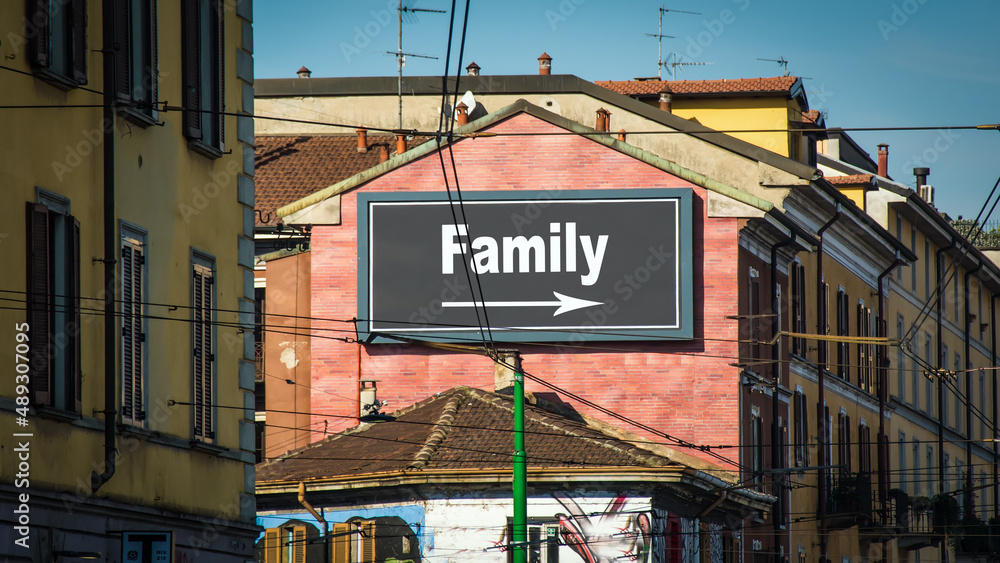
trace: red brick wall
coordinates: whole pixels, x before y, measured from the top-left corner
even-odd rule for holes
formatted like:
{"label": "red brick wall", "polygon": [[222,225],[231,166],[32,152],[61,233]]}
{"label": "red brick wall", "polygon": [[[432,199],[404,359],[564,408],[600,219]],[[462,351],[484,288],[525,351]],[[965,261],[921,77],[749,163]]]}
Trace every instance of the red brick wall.
{"label": "red brick wall", "polygon": [[[738,370],[727,364],[737,361],[737,323],[724,317],[737,314],[738,288],[736,279],[738,219],[707,219],[704,189],[580,136],[563,136],[471,138],[453,145],[462,190],[621,189],[677,187],[693,189],[694,230],[695,339],[681,342],[600,342],[584,347],[521,347],[524,370],[616,412],[683,439],[700,444],[738,444]],[[315,321],[312,351],[314,421],[323,420],[321,413],[356,416],[358,379],[378,379],[379,399],[390,401],[390,412],[457,385],[493,389],[493,362],[486,357],[435,350],[420,346],[362,345],[359,364],[359,346],[323,337],[346,335],[341,331],[354,328],[350,322]],[[325,319],[351,319],[357,315],[356,191],[342,195],[342,226],[315,227],[312,232],[312,315]],[[435,153],[367,183],[361,191],[444,191],[440,161]],[[494,131],[546,132],[563,130],[524,113],[493,126]],[[663,440],[569,400],[579,411],[659,441]],[[355,424],[350,418],[329,418],[332,432]],[[550,391],[529,380],[526,389],[550,399]],[[738,448],[720,450],[731,459],[738,460]]]}

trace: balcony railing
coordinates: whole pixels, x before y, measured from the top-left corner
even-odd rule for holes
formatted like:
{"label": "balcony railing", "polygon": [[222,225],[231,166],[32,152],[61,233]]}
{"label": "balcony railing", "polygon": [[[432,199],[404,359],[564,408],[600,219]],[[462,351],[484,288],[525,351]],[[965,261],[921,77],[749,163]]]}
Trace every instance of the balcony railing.
{"label": "balcony railing", "polygon": [[843,472],[834,476],[831,491],[827,499],[827,523],[833,529],[846,528],[856,525],[869,526],[874,522],[872,484],[870,475],[861,473],[851,473]]}

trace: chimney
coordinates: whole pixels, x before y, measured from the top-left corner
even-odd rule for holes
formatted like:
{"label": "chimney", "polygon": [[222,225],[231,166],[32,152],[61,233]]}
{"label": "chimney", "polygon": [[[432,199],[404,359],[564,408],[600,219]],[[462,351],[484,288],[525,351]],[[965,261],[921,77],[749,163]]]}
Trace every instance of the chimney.
{"label": "chimney", "polygon": [[514,383],[515,370],[509,366],[514,366],[514,368],[519,369],[521,364],[519,356],[517,352],[498,352],[497,356],[497,360],[494,366],[494,388],[496,393],[502,393],[511,394]]}
{"label": "chimney", "polygon": [[913,169],[913,173],[916,179],[916,186],[918,191],[922,186],[927,185],[927,176],[929,176],[930,170],[926,167],[918,167]]}
{"label": "chimney", "polygon": [[389,159],[389,146],[387,142],[385,143],[380,143],[378,144],[380,152],[380,163],[385,162]]}
{"label": "chimney", "polygon": [[368,149],[367,138],[367,130],[362,127],[356,130],[357,136],[357,152],[362,153],[366,153]]}
{"label": "chimney", "polygon": [[311,71],[303,65],[297,72],[298,77],[301,78],[310,78],[311,76]]}
{"label": "chimney", "polygon": [[668,86],[664,85],[663,89],[660,91],[659,104],[659,108],[664,111],[668,112],[672,112],[672,91]]}
{"label": "chimney", "polygon": [[626,142],[626,133],[625,129],[620,129],[618,136],[618,140],[622,142]]}
{"label": "chimney", "polygon": [[457,117],[457,121],[458,125],[464,125],[468,123],[468,112],[467,114],[468,107],[465,103],[460,101],[457,105],[456,109],[458,113]]}
{"label": "chimney", "polygon": [[882,177],[888,177],[887,169],[888,165],[888,144],[878,144],[878,167],[877,174]]}
{"label": "chimney", "polygon": [[407,149],[406,137],[405,134],[396,133],[396,151],[397,155],[405,153]]}
{"label": "chimney", "polygon": [[610,112],[606,109],[602,107],[596,111],[596,122],[595,129],[599,131],[604,132],[608,131],[609,124],[609,120]]}
{"label": "chimney", "polygon": [[466,68],[468,76],[479,76],[481,67],[474,62],[471,62]]}
{"label": "chimney", "polygon": [[538,58],[539,66],[539,75],[550,75],[551,71],[551,63],[552,57],[543,52],[543,54]]}

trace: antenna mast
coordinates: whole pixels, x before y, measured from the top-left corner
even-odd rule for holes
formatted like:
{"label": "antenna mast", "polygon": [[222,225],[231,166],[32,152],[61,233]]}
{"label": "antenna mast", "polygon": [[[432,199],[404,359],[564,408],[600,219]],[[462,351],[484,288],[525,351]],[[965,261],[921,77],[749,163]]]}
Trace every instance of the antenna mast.
{"label": "antenna mast", "polygon": [[778,59],[772,59],[758,58],[757,60],[770,62],[774,62],[780,64],[783,68],[783,75],[788,77],[788,71],[787,69],[789,61],[785,60],[783,56]]}
{"label": "antenna mast", "polygon": [[[402,130],[402,69],[405,63],[405,56],[432,59],[436,60],[437,57],[402,52],[402,33],[403,17],[404,13],[414,13],[418,12],[437,13],[447,13],[443,10],[422,9],[406,6],[404,6],[403,0],[399,0],[397,11],[398,13],[398,37],[397,50],[394,52],[386,52],[395,55],[397,60],[398,80],[397,88],[398,102],[398,128]],[[417,19],[415,15],[408,18],[415,23]]]}
{"label": "antenna mast", "polygon": [[715,64],[712,62],[693,62],[677,61],[677,57],[676,53],[672,53],[672,61],[668,63],[664,61],[663,66],[671,66],[671,80],[676,80],[676,68],[679,66],[702,66],[711,64]]}
{"label": "antenna mast", "polygon": [[656,37],[658,41],[658,65],[657,63],[658,72],[657,76],[658,80],[662,80],[662,69],[666,64],[662,58],[662,38],[677,38],[673,36],[661,34],[663,30],[662,25],[663,14],[666,12],[672,12],[696,15],[701,15],[701,13],[680,10],[668,9],[661,5],[659,9],[658,26],[658,34],[652,34],[646,33],[645,36]]}

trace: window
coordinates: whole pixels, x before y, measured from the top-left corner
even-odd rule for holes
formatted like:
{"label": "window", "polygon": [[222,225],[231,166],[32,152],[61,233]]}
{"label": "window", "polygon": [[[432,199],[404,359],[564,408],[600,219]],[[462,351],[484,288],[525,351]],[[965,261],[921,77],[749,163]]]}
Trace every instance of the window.
{"label": "window", "polygon": [[217,151],[223,150],[224,117],[220,112],[224,112],[224,61],[223,38],[224,21],[223,2],[219,0],[182,0],[182,37],[183,81],[183,131],[188,138]]}
{"label": "window", "polygon": [[[900,490],[907,490],[907,447],[906,436],[904,432],[899,432],[898,445],[898,468],[897,472],[899,485]],[[912,491],[915,496],[917,491]]]}
{"label": "window", "polygon": [[915,496],[920,496],[921,492],[921,482],[923,478],[920,466],[920,457],[921,453],[920,448],[920,442],[918,439],[914,439],[912,447],[913,455],[913,467],[914,485],[913,492]]}
{"label": "window", "polygon": [[81,412],[80,279],[80,224],[69,212],[69,200],[38,189],[38,203],[28,203],[26,216],[27,234],[27,317],[32,341],[30,363],[32,370],[30,385],[34,404],[77,412]]}
{"label": "window", "polygon": [[838,459],[837,463],[842,466],[839,473],[850,473],[852,468],[851,461],[851,434],[850,430],[851,426],[850,418],[842,408],[838,416],[838,432],[837,443]]}
{"label": "window", "polygon": [[[791,275],[790,274],[791,293],[791,308],[790,312],[791,320],[791,330],[796,333],[803,334],[806,332],[806,312],[805,301],[806,297],[805,284],[805,270],[801,263],[796,262],[790,265]],[[792,338],[792,354],[802,356],[806,356],[806,339],[802,338]]]}
{"label": "window", "polygon": [[872,470],[871,457],[871,449],[872,445],[871,438],[870,429],[867,425],[866,421],[862,419],[859,425],[859,454],[858,458],[859,464],[859,471],[861,474],[870,475]]}
{"label": "window", "polygon": [[[820,295],[820,306],[817,315],[818,324],[817,329],[817,334],[822,335],[830,335],[829,312],[829,284],[822,282],[819,289]],[[817,358],[823,363],[828,364],[829,360],[829,347],[827,341],[820,339],[817,343],[818,354]],[[823,369],[829,369],[829,365],[824,365]]]}
{"label": "window", "polygon": [[[902,220],[898,212],[895,214],[896,230],[896,237],[900,244],[903,244],[903,229]],[[902,265],[897,265],[895,276],[896,282],[902,285]]]}
{"label": "window", "polygon": [[[932,382],[930,377],[925,377],[925,412],[928,414],[932,414],[933,402]],[[925,360],[927,366],[932,366],[933,348],[933,337],[929,334],[925,334]]]}
{"label": "window", "polygon": [[980,501],[981,517],[984,522],[988,522],[990,513],[987,501],[988,496],[982,486],[987,485],[986,474],[984,471],[980,471],[980,475],[978,493]]}
{"label": "window", "polygon": [[[837,294],[837,304],[836,334],[841,337],[845,337],[849,335],[849,299],[843,287],[839,287]],[[847,342],[839,341],[837,344],[837,366],[836,373],[843,379],[849,380],[850,346]]]}
{"label": "window", "polygon": [[141,115],[146,117],[141,121],[150,122],[157,116],[155,105],[158,101],[157,22],[156,0],[114,0],[116,45],[115,64],[115,94],[118,101],[132,105],[131,115]]}
{"label": "window", "polygon": [[39,75],[61,87],[70,88],[87,83],[87,57],[88,53],[86,33],[86,0],[28,0],[26,19],[28,27],[25,32],[25,36],[28,40],[30,62]]}
{"label": "window", "polygon": [[954,428],[960,433],[967,429],[964,428],[964,419],[963,397],[968,397],[968,389],[966,389],[966,379],[962,362],[962,356],[956,352],[954,361],[956,376],[956,383],[959,388],[959,392],[955,393],[954,402]]}
{"label": "window", "polygon": [[[910,267],[911,279],[911,287],[914,294],[916,293],[917,287],[917,270],[916,265],[911,263]],[[911,227],[911,250],[915,256],[917,254],[917,236],[915,227]]]}
{"label": "window", "polygon": [[946,493],[951,491],[951,478],[950,457],[948,453],[943,453],[943,462],[942,467],[944,474],[943,484],[943,488],[942,492]]}
{"label": "window", "polygon": [[925,238],[924,243],[924,261],[925,295],[924,293],[925,298],[929,300],[931,295],[931,285],[930,262],[930,245],[929,240]]}
{"label": "window", "polygon": [[918,361],[920,354],[920,344],[921,340],[916,333],[912,341],[913,347],[912,353],[914,357],[912,363],[912,398],[911,402],[914,408],[919,408],[920,390],[920,383],[923,371]]}
{"label": "window", "polygon": [[[549,523],[538,521],[533,522],[529,520],[527,528],[527,555],[526,559],[528,563],[558,563],[559,555],[560,535],[559,531],[560,525],[554,522]],[[513,533],[513,522],[508,519],[507,530],[508,543],[506,561],[513,561],[513,549],[510,544]],[[373,559],[363,561],[376,561]]]}
{"label": "window", "polygon": [[905,326],[904,316],[897,314],[897,322],[896,329],[897,337],[900,341],[900,345],[896,348],[897,358],[897,395],[900,402],[904,402],[906,397],[905,388],[906,383],[905,374],[905,357],[904,344],[901,342],[904,336]]}
{"label": "window", "polygon": [[959,512],[961,515],[964,511],[964,501],[967,493],[966,488],[964,465],[961,460],[956,459],[956,481],[957,479],[956,491],[960,491],[963,493],[956,496],[959,507]]}
{"label": "window", "polygon": [[[982,367],[979,371],[979,395],[978,393],[980,417],[979,415],[980,425],[980,430],[979,432],[980,440],[984,440],[989,437],[986,432],[986,405],[985,401],[986,395],[986,390],[985,375]],[[971,435],[971,429],[969,431]]]}
{"label": "window", "polygon": [[794,449],[795,453],[795,461],[796,467],[807,467],[809,462],[808,451],[809,436],[808,435],[808,416],[805,396],[801,387],[797,386],[794,395],[794,419],[795,445]]}
{"label": "window", "polygon": [[193,389],[193,425],[195,438],[207,441],[214,439],[214,369],[215,365],[214,344],[214,297],[213,293],[214,279],[214,261],[206,256],[195,254],[193,260],[192,307],[192,320],[193,356],[192,367]]}
{"label": "window", "polygon": [[146,340],[148,309],[146,294],[146,239],[144,231],[122,224],[121,229],[121,259],[120,263],[121,311],[121,332],[122,336],[121,359],[121,413],[124,422],[141,425],[146,418],[144,392],[147,373]]}
{"label": "window", "polygon": [[928,496],[935,494],[935,486],[936,480],[934,476],[934,470],[936,466],[934,459],[934,449],[932,445],[926,445],[926,474],[925,481],[928,493]]}
{"label": "window", "polygon": [[[858,384],[861,388],[870,393],[874,393],[875,389],[874,384],[874,345],[870,344],[858,344]],[[870,308],[866,307],[864,302],[859,300],[857,307],[857,316],[858,336],[867,338],[872,336],[872,312]]]}
{"label": "window", "polygon": [[[950,419],[948,406],[949,404],[949,385],[944,380],[941,384],[941,403],[939,406],[940,412],[939,414],[942,424],[949,424]],[[945,377],[944,371],[948,369],[948,346],[942,343],[940,360],[939,365],[939,372],[936,377],[940,378]]]}
{"label": "window", "polygon": [[[953,279],[953,306],[954,320],[957,324],[961,321],[959,319],[960,305],[960,284],[958,283],[957,268]],[[954,260],[952,265],[955,265]]]}
{"label": "window", "polygon": [[832,415],[828,406],[824,406],[825,418],[825,430],[824,428],[825,442],[824,448],[826,457],[825,464],[827,467],[823,470],[825,483],[828,494],[832,493],[833,487],[833,472],[830,467],[833,463],[833,420]]}
{"label": "window", "polygon": [[762,419],[758,407],[754,406],[751,409],[751,434],[750,438],[751,450],[751,471],[752,469],[751,481],[755,490],[759,491],[763,491],[763,471],[764,443]]}
{"label": "window", "polygon": [[760,272],[751,266],[749,274],[748,310],[749,318],[750,335],[751,344],[749,348],[750,354],[751,370],[755,372],[759,372],[763,370],[760,342],[760,317],[761,311],[760,302],[761,298],[760,289]]}

